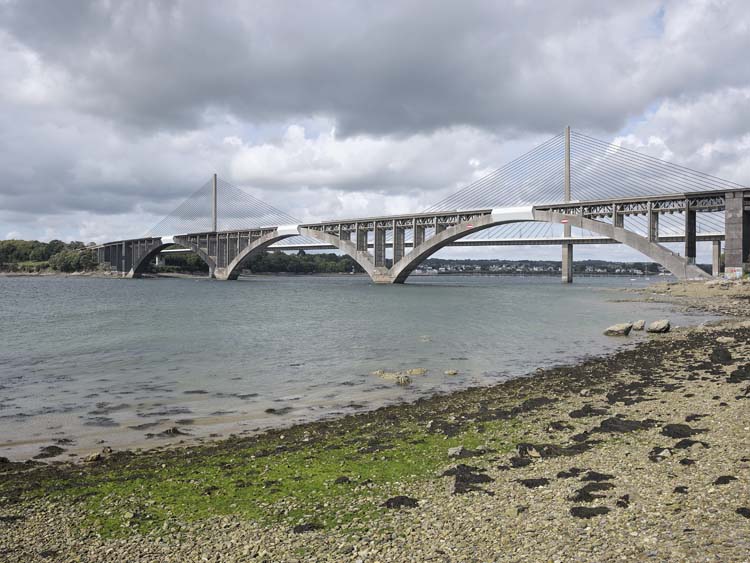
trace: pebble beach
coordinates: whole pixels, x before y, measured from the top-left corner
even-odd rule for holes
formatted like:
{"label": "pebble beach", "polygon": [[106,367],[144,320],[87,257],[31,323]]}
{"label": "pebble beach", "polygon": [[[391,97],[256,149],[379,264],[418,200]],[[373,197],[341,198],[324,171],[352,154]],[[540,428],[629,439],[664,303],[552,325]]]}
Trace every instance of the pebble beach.
{"label": "pebble beach", "polygon": [[614,354],[531,374],[490,387],[474,388],[363,413],[199,445],[142,451],[97,451],[84,463],[0,460],[0,561],[156,562],[247,561],[284,562],[455,562],[750,561],[750,283],[718,282],[665,284],[625,293],[620,298],[666,302],[676,308],[709,311],[722,319],[651,336]]}

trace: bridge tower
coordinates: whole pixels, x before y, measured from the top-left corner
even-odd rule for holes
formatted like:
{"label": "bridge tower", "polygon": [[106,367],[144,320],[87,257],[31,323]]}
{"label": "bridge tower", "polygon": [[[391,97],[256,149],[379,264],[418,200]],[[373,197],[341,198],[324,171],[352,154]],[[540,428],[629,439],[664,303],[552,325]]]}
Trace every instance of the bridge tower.
{"label": "bridge tower", "polygon": [[[564,202],[567,203],[571,201],[571,174],[570,151],[570,126],[565,127],[565,152],[564,175]],[[572,283],[573,279],[573,244],[569,242],[562,243],[562,257],[561,261],[562,283]],[[565,223],[563,229],[563,238],[571,238],[571,224]]]}

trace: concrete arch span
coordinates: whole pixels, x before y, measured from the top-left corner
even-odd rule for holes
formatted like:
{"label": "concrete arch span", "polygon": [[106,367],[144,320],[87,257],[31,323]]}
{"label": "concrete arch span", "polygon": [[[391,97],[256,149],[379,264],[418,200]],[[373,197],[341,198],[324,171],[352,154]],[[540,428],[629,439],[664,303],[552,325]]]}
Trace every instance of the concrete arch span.
{"label": "concrete arch span", "polygon": [[711,279],[710,275],[667,248],[642,236],[620,227],[586,218],[554,212],[537,210],[532,207],[521,207],[495,210],[490,214],[475,218],[449,227],[418,245],[389,268],[375,266],[373,256],[365,251],[359,250],[353,241],[340,239],[336,235],[308,228],[300,228],[300,234],[311,237],[332,245],[353,258],[365,271],[375,283],[403,283],[413,270],[427,258],[442,248],[471,233],[505,224],[524,222],[543,222],[559,224],[568,224],[617,241],[642,253],[667,269],[680,279]]}
{"label": "concrete arch span", "polygon": [[165,237],[161,238],[159,243],[151,248],[134,262],[133,266],[125,277],[130,278],[140,278],[145,271],[152,259],[156,257],[161,251],[168,247],[176,245],[190,250],[196,254],[208,265],[210,276],[216,267],[214,262],[198,245],[191,243],[179,236],[173,237]]}
{"label": "concrete arch span", "polygon": [[226,267],[214,268],[214,278],[221,280],[237,280],[242,269],[252,256],[264,251],[271,245],[279,241],[293,236],[297,236],[298,232],[296,228],[282,229],[268,233],[254,240],[239,253]]}

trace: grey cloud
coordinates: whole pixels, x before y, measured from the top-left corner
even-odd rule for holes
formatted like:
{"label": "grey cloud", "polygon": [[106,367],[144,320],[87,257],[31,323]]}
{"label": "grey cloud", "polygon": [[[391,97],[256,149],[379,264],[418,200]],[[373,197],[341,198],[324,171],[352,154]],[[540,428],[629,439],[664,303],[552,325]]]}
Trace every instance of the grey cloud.
{"label": "grey cloud", "polygon": [[[660,96],[700,92],[715,82],[740,83],[749,79],[747,65],[730,66],[750,44],[738,21],[747,20],[746,14],[730,12],[736,22],[727,28],[720,14],[707,14],[702,35],[660,37],[662,21],[659,5],[652,2],[606,3],[591,1],[536,3],[490,3],[481,1],[432,3],[414,1],[341,3],[227,2],[220,4],[197,2],[49,2],[33,0],[6,4],[0,22],[15,38],[70,75],[77,105],[83,110],[146,129],[201,127],[211,110],[224,110],[248,121],[283,120],[293,116],[327,115],[336,120],[342,133],[406,134],[462,124],[493,130],[556,131],[569,121],[580,127],[614,131]],[[714,33],[721,33],[722,42],[709,40]],[[673,3],[665,16],[681,8]]]}

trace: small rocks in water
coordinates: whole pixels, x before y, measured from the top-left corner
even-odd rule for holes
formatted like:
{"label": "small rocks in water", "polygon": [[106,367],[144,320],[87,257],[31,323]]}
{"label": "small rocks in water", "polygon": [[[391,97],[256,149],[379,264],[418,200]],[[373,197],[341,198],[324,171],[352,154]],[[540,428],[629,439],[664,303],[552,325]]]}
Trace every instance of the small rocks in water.
{"label": "small rocks in water", "polygon": [[390,509],[411,508],[416,508],[418,505],[418,501],[415,499],[407,496],[399,495],[388,499],[381,505],[386,508]]}
{"label": "small rocks in water", "polygon": [[644,330],[645,326],[645,320],[640,319],[642,320],[638,320],[633,323],[632,330],[636,331],[640,331]]}
{"label": "small rocks in water", "polygon": [[673,493],[678,494],[687,494],[688,492],[688,487],[686,486],[678,486],[674,488]]}
{"label": "small rocks in water", "polygon": [[444,371],[444,375],[450,376],[454,376],[459,374],[458,370],[452,369]]}
{"label": "small rocks in water", "polygon": [[521,479],[517,481],[527,488],[533,489],[541,487],[549,484],[549,479],[543,478],[531,478],[527,479]]}
{"label": "small rocks in water", "polygon": [[389,372],[382,370],[378,370],[372,373],[372,375],[375,375],[387,381],[393,382],[399,385],[404,386],[410,385],[411,381],[410,377],[406,374],[399,372]]}
{"label": "small rocks in water", "polygon": [[609,327],[604,331],[604,335],[609,336],[627,336],[633,328],[633,323],[619,323]]}
{"label": "small rocks in water", "polygon": [[740,515],[748,519],[750,519],[750,508],[746,507],[738,507],[735,512],[739,515]]}
{"label": "small rocks in water", "polygon": [[322,525],[316,522],[312,522],[308,523],[305,523],[294,526],[292,530],[294,534],[299,534],[312,531],[323,529]]}
{"label": "small rocks in water", "polygon": [[688,424],[667,424],[661,429],[661,434],[670,438],[678,439],[687,438],[695,434],[702,432],[702,430],[693,429]]}
{"label": "small rocks in water", "polygon": [[292,407],[288,407],[276,408],[267,408],[264,412],[268,414],[272,414],[280,416],[289,413],[292,409]]}
{"label": "small rocks in water", "polygon": [[405,374],[409,376],[422,376],[427,374],[427,369],[425,368],[419,367],[421,368],[415,368],[409,369],[405,371]]}
{"label": "small rocks in water", "polygon": [[570,513],[573,517],[588,519],[596,516],[608,514],[609,510],[607,507],[585,507],[577,506],[570,509]]}
{"label": "small rocks in water", "polygon": [[96,462],[101,460],[103,456],[99,453],[92,453],[84,458],[84,461],[90,463]]}
{"label": "small rocks in water", "polygon": [[666,333],[670,331],[671,326],[670,321],[666,319],[662,319],[653,322],[648,325],[646,331],[650,333]]}
{"label": "small rocks in water", "polygon": [[630,498],[628,494],[624,494],[626,495],[620,496],[616,502],[616,506],[620,508],[628,508],[630,504]]}
{"label": "small rocks in water", "polygon": [[54,445],[49,446],[45,446],[40,449],[40,453],[36,455],[33,459],[44,459],[58,456],[65,452],[65,449]]}
{"label": "small rocks in water", "polygon": [[717,478],[713,483],[713,485],[725,485],[730,483],[733,481],[737,480],[737,478],[733,476],[728,475],[724,475]]}

